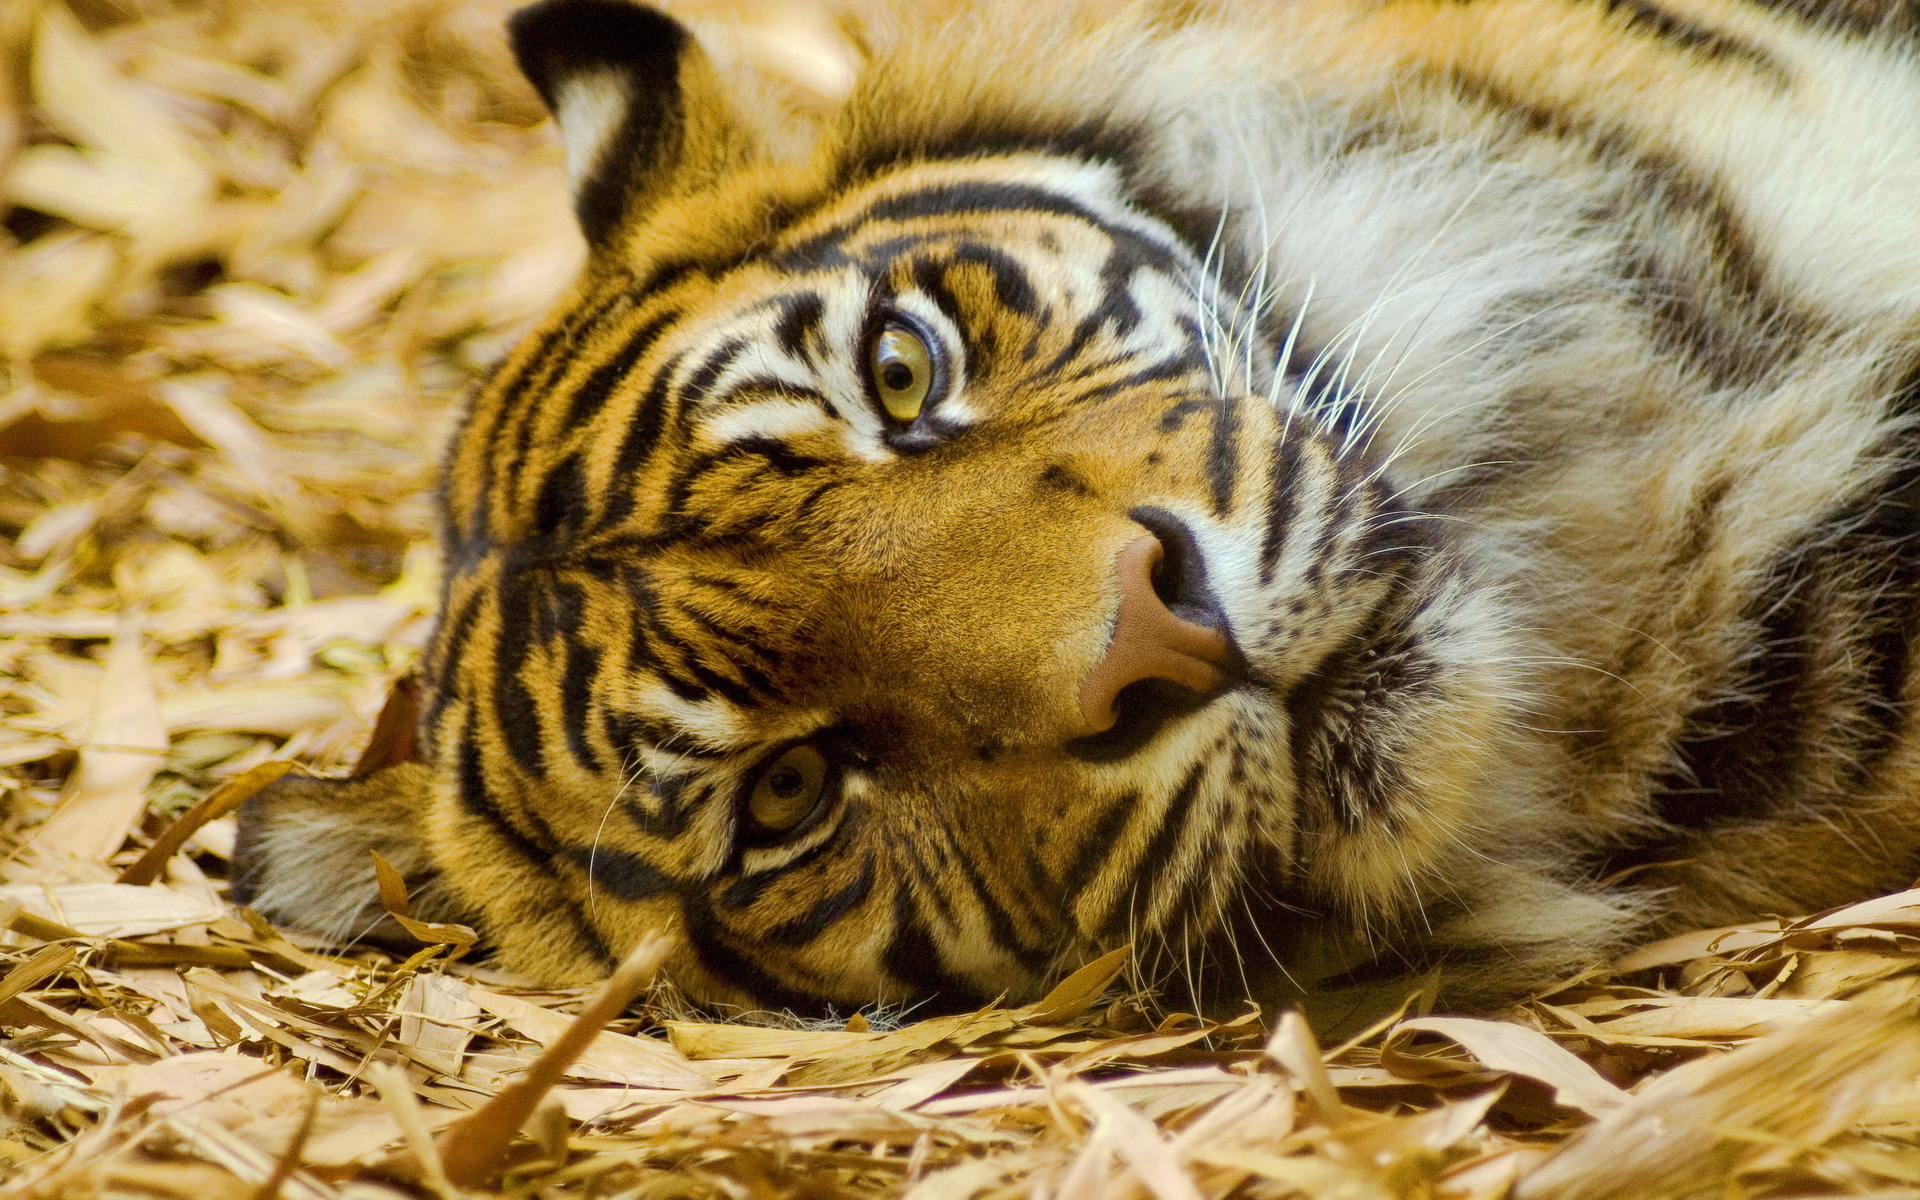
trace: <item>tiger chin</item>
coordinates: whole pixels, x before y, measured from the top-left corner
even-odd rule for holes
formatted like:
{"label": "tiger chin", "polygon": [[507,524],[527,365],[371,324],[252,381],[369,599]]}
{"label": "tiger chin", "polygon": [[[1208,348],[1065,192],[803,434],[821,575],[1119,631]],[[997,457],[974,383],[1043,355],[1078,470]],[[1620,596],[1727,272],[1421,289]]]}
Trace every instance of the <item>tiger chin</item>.
{"label": "tiger chin", "polygon": [[1031,998],[1093,955],[1130,943],[1138,981],[1207,1003],[1316,1001],[1340,1013],[1434,987],[1443,1006],[1491,1007],[1603,960],[1631,936],[1832,905],[1910,880],[1920,862],[1920,746],[1909,715],[1920,566],[1920,134],[1920,73],[1891,32],[1764,6],[1663,0],[1629,9],[1559,0],[872,4],[838,13],[851,85],[808,93],[755,63],[749,39],[617,0],[545,0],[509,23],[517,60],[558,120],[590,260],[572,294],[479,388],[446,456],[441,494],[445,600],[423,668],[418,758],[353,781],[284,780],[244,809],[234,895],[277,922],[329,937],[382,936],[370,849],[401,866],[423,917],[472,923],[499,965],[551,983],[597,978],[646,934],[668,935],[673,981],[707,1005],[802,1010]]}

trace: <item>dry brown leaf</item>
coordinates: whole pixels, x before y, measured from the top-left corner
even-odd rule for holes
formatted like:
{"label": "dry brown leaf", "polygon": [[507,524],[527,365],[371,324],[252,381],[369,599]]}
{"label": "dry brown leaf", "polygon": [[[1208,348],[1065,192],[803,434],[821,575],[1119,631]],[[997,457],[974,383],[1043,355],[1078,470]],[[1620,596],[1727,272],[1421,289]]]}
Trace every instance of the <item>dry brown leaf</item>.
{"label": "dry brown leaf", "polygon": [[[27,363],[47,347],[82,342],[92,330],[91,312],[117,277],[121,255],[113,240],[97,234],[74,231],[36,240],[27,247],[0,256],[0,352],[16,363]],[[34,413],[20,402],[28,398],[15,394],[8,407],[9,427]],[[37,448],[29,441],[10,453],[35,453]]]}
{"label": "dry brown leaf", "polygon": [[58,879],[91,864],[102,863],[119,848],[146,806],[145,789],[159,767],[169,745],[137,623],[123,617],[111,647],[77,767],[64,788],[54,815],[35,832],[27,846],[28,866],[39,878]]}
{"label": "dry brown leaf", "polygon": [[[480,1109],[448,1127],[439,1144],[437,1157],[444,1159],[444,1174],[434,1168],[440,1164],[427,1160],[429,1178],[438,1175],[461,1187],[475,1187],[496,1171],[517,1131],[533,1115],[545,1095],[561,1081],[574,1060],[589,1050],[603,1033],[605,1025],[623,1012],[654,979],[669,949],[665,939],[649,939],[633,950],[569,1025],[530,1066],[523,1077],[507,1087]],[[426,1151],[415,1145],[425,1160]]]}
{"label": "dry brown leaf", "polygon": [[1635,1009],[1595,1022],[1597,1030],[1616,1038],[1644,1037],[1716,1040],[1750,1037],[1784,1027],[1837,1005],[1837,1001],[1794,999],[1762,999],[1739,997],[1690,997],[1683,999],[1629,1001],[1621,1006]]}
{"label": "dry brown leaf", "polygon": [[1267,1055],[1281,1065],[1302,1089],[1322,1123],[1335,1131],[1347,1125],[1348,1116],[1322,1059],[1319,1047],[1304,1019],[1297,1011],[1282,1014],[1266,1047]]}
{"label": "dry brown leaf", "polygon": [[1788,930],[1824,931],[1866,926],[1881,928],[1920,927],[1920,889],[1874,898],[1791,923]]}
{"label": "dry brown leaf", "polygon": [[1526,1176],[1515,1193],[1518,1200],[1651,1200],[1699,1194],[1702,1182],[1724,1178],[1744,1164],[1758,1164],[1777,1148],[1789,1159],[1845,1130],[1883,1092],[1920,1076],[1920,1006],[1909,996],[1890,993],[1851,1001],[1717,1059],[1707,1059],[1671,1073],[1619,1105]]}
{"label": "dry brown leaf", "polygon": [[1612,966],[1617,973],[1626,974],[1657,967],[1672,966],[1717,954],[1723,956],[1775,942],[1779,937],[1779,928],[1747,925],[1691,932],[1664,939],[1639,947],[1618,959]]}
{"label": "dry brown leaf", "polygon": [[887,1042],[887,1033],[834,1031],[812,1031],[736,1025],[663,1021],[672,1046],[691,1059],[736,1058],[789,1058],[811,1061]]}
{"label": "dry brown leaf", "polygon": [[83,936],[101,938],[131,938],[209,923],[225,916],[224,907],[164,886],[139,886],[116,883],[82,884],[32,884],[0,885],[0,903],[15,903],[19,911],[51,919]]}
{"label": "dry brown leaf", "polygon": [[[708,1091],[718,1082],[680,1054],[672,1045],[656,1039],[601,1032],[573,1064],[572,1071],[581,1078],[600,1079],[637,1088]],[[558,1042],[572,1021],[569,1017],[520,999],[468,983],[467,994],[480,1008],[504,1021],[509,1027],[545,1047]]]}
{"label": "dry brown leaf", "polygon": [[484,1014],[466,989],[437,974],[418,974],[410,983],[400,1009],[399,1039],[422,1055],[442,1058],[446,1065],[436,1068],[441,1075],[459,1077],[466,1049],[474,1036],[474,1025]]}
{"label": "dry brown leaf", "polygon": [[33,47],[33,92],[42,114],[82,149],[50,144],[33,145],[18,155],[7,183],[14,200],[94,228],[129,234],[134,262],[146,268],[198,242],[214,181],[190,137],[134,83],[123,77],[62,2],[43,5]]}
{"label": "dry brown leaf", "polygon": [[1069,1023],[1082,1015],[1119,976],[1130,960],[1131,946],[1122,946],[1086,964],[1071,974],[1038,1002],[1014,1013],[1020,1020],[1039,1025],[1057,1025]]}
{"label": "dry brown leaf", "polygon": [[450,946],[453,957],[457,957],[471,947],[477,939],[476,931],[465,925],[421,921],[411,915],[406,882],[400,872],[377,852],[371,852],[381,903],[391,917],[409,934],[424,944]]}
{"label": "dry brown leaf", "polygon": [[273,760],[253,767],[211,792],[173,822],[138,860],[121,873],[116,882],[123,885],[146,885],[159,878],[169,859],[208,823],[229,815],[265,787],[284,776],[294,766],[290,760]]}
{"label": "dry brown leaf", "polygon": [[[1474,1078],[1489,1071],[1517,1074],[1549,1085],[1559,1103],[1595,1116],[1614,1110],[1627,1100],[1627,1093],[1598,1074],[1592,1067],[1541,1033],[1510,1023],[1467,1018],[1427,1017],[1400,1021],[1389,1033],[1380,1053],[1383,1066],[1410,1079]],[[1471,1057],[1466,1060],[1414,1052],[1410,1044],[1415,1034],[1434,1033],[1457,1044]]]}
{"label": "dry brown leaf", "polygon": [[257,1120],[270,1119],[299,1111],[316,1092],[310,1086],[249,1056],[221,1051],[208,1051],[177,1055],[154,1063],[105,1068],[92,1073],[96,1085],[124,1087],[130,1097],[155,1096],[154,1112],[169,1113],[193,1107],[198,1115],[237,1131]]}
{"label": "dry brown leaf", "polygon": [[1104,1126],[1107,1138],[1151,1194],[1159,1200],[1200,1200],[1200,1193],[1183,1167],[1179,1156],[1152,1123],[1109,1094],[1076,1082],[1063,1087],[1064,1094],[1081,1104],[1097,1121],[1093,1139],[1099,1140]]}

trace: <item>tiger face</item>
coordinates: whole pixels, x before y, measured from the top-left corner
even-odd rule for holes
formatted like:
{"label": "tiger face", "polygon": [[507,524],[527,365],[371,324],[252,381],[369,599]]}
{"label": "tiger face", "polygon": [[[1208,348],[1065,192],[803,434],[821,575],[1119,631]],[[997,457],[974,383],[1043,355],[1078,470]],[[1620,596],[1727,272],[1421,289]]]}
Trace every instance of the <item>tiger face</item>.
{"label": "tiger face", "polygon": [[238,889],[271,916],[340,935],[377,920],[365,887],[320,892],[294,878],[360,879],[370,846],[403,865],[430,914],[473,922],[504,964],[550,980],[595,977],[648,933],[672,935],[671,977],[708,1003],[799,1008],[1032,996],[1088,957],[1130,942],[1150,975],[1178,969],[1248,929],[1282,942],[1278,922],[1388,923],[1416,904],[1457,844],[1516,701],[1502,606],[1433,522],[1407,509],[1328,367],[1238,353],[1247,337],[1284,345],[1289,329],[1235,290],[1207,231],[1225,217],[1158,199],[1121,152],[1026,138],[894,138],[869,98],[799,152],[775,156],[755,139],[698,43],[668,18],[615,0],[547,0],[514,20],[517,54],[561,122],[592,259],[575,294],[481,389],[447,456],[444,611],[424,671],[423,760],[335,788],[290,782],[249,806]]}
{"label": "tiger face", "polygon": [[[1422,532],[1334,441],[1222,377],[1207,347],[1206,270],[1172,230],[1124,198],[1116,171],[1042,155],[900,165],[821,204],[724,266],[675,272],[628,258],[588,284],[560,335],[507,365],[456,446],[449,494],[455,569],[437,661],[435,758],[478,760],[440,837],[463,847],[520,831],[539,858],[558,863],[611,946],[663,927],[684,929],[689,953],[675,973],[699,994],[785,1005],[1029,994],[1086,957],[1128,940],[1187,945],[1236,909],[1251,857],[1287,850],[1303,805],[1290,746],[1299,686],[1370,624],[1390,623],[1396,574],[1413,569]],[[1333,795],[1378,811],[1326,812],[1315,869],[1335,878],[1384,854],[1414,854],[1444,790]],[[1406,686],[1461,688],[1473,664],[1441,665],[1404,626],[1385,634]],[[531,420],[533,452],[503,467],[498,447]]]}

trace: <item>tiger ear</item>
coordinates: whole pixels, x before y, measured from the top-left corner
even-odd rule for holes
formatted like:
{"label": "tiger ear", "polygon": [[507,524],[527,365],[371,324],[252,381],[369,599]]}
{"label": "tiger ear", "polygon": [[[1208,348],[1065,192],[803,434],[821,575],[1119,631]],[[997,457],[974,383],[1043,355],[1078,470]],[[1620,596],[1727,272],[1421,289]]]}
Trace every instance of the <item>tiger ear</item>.
{"label": "tiger ear", "polygon": [[288,774],[250,798],[240,810],[231,879],[234,901],[255,909],[270,921],[342,944],[360,941],[412,950],[418,946],[387,913],[381,901],[371,855],[376,852],[399,871],[413,894],[413,914],[425,920],[469,923],[474,919],[452,901],[428,850],[423,822],[431,787],[430,771],[422,762],[400,761],[349,779],[321,779]]}
{"label": "tiger ear", "polygon": [[624,220],[659,195],[685,162],[690,148],[724,141],[724,104],[707,57],[686,27],[658,11],[622,0],[544,0],[514,14],[507,24],[518,65],[540,95],[561,129],[578,218],[590,246],[603,246]]}

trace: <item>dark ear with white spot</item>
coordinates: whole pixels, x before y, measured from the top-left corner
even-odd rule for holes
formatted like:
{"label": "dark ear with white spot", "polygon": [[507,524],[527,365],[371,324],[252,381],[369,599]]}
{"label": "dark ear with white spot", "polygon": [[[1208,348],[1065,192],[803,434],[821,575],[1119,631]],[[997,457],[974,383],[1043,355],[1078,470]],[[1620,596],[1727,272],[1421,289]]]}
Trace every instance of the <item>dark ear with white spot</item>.
{"label": "dark ear with white spot", "polygon": [[684,26],[658,11],[621,0],[544,0],[513,15],[507,23],[516,59],[560,125],[579,221],[589,243],[599,248],[625,219],[663,189],[688,155],[689,147],[721,137],[723,107],[704,53]]}

